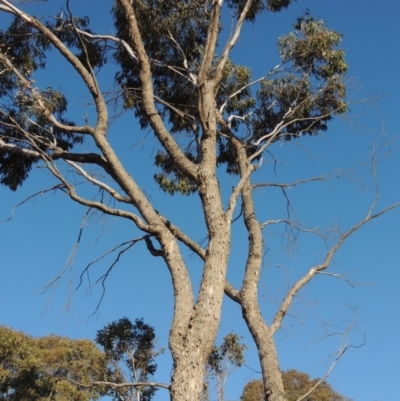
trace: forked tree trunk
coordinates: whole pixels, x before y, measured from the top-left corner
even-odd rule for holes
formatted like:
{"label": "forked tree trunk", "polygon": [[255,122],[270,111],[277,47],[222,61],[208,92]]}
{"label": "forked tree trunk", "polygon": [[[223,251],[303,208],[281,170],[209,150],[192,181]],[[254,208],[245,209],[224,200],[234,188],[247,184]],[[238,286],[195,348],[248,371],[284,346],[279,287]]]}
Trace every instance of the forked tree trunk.
{"label": "forked tree trunk", "polygon": [[[209,234],[209,241],[203,269],[203,275],[197,300],[188,315],[186,302],[180,303],[176,302],[174,321],[170,335],[170,347],[174,361],[174,368],[170,391],[171,401],[200,401],[203,387],[204,369],[205,363],[214,344],[219,326],[225,284],[226,270],[230,247],[230,221],[227,220],[220,201],[218,183],[214,176],[211,180],[206,180],[209,186],[203,194],[200,188]],[[179,291],[179,282],[175,282],[175,291]]]}

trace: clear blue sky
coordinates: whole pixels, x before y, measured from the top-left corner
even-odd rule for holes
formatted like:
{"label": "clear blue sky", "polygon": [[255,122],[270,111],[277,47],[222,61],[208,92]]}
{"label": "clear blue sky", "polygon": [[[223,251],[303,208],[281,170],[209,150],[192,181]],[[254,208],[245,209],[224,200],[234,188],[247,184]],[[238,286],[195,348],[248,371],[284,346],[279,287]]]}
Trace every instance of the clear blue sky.
{"label": "clear blue sky", "polygon": [[[339,226],[345,230],[364,216],[374,196],[374,186],[362,164],[367,159],[370,146],[380,132],[385,132],[388,140],[399,134],[400,64],[398,20],[400,6],[393,0],[344,1],[301,0],[280,14],[267,14],[254,25],[247,25],[233,55],[234,61],[251,66],[255,79],[277,64],[276,38],[291,30],[291,24],[306,8],[344,35],[343,45],[350,68],[348,73],[349,99],[381,98],[351,105],[349,118],[335,121],[327,132],[316,138],[305,138],[290,144],[276,145],[273,151],[278,160],[277,177],[273,172],[273,164],[267,161],[254,177],[255,182],[271,180],[286,182],[317,175],[337,168],[352,169],[351,178],[296,188],[289,191],[294,208],[299,217],[312,227]],[[159,347],[166,347],[173,306],[171,281],[167,269],[159,258],[151,258],[141,243],[125,254],[108,279],[106,293],[98,314],[90,318],[102,293],[98,286],[87,292],[88,282],[84,280],[82,287],[74,292],[83,268],[91,261],[120,242],[141,236],[131,224],[97,214],[87,220],[76,257],[57,287],[42,295],[43,287],[64,268],[77,238],[85,210],[62,195],[46,194],[18,208],[10,221],[0,224],[0,323],[36,336],[53,333],[78,338],[94,338],[96,331],[111,321],[127,316],[132,319],[142,317],[157,330]],[[365,334],[367,343],[359,349],[350,349],[339,363],[328,380],[336,390],[356,401],[392,401],[400,399],[398,381],[400,353],[400,294],[399,289],[400,231],[400,209],[372,223],[353,236],[336,256],[330,272],[355,273],[352,277],[356,282],[375,284],[353,288],[338,279],[319,277],[301,293],[276,339],[282,369],[296,368],[317,377],[323,375],[329,365],[326,358],[339,347],[340,336],[319,343],[325,324],[344,326],[357,313],[357,329],[353,331],[350,341],[355,345],[362,343]],[[151,135],[140,131],[130,114],[125,114],[110,127],[110,137],[122,159],[159,211],[199,241],[206,236],[196,197],[182,198],[160,194],[153,182],[154,167],[151,159],[158,145]],[[285,252],[285,241],[278,232],[265,233],[266,257],[260,288],[260,300],[266,320],[270,322],[274,312],[274,301],[280,299],[288,286],[314,263],[320,262],[325,252],[321,242],[311,236],[300,237],[297,251]],[[85,96],[71,71],[54,55],[46,72],[35,77],[39,85],[54,85],[70,94],[74,118],[79,120],[85,113]],[[391,145],[391,156],[379,164],[378,173],[381,184],[381,202],[378,209],[400,199],[400,162],[399,143]],[[0,187],[0,220],[6,220],[15,205],[33,193],[55,182],[46,171],[36,169],[23,187],[14,193]],[[237,306],[225,300],[220,337],[233,330],[243,336],[249,347],[246,356],[248,366],[258,371],[257,356]],[[112,1],[70,0],[75,13],[89,15],[96,32],[113,33],[109,12]],[[286,204],[279,190],[268,189],[256,192],[257,212],[261,220],[284,218]],[[240,284],[245,250],[240,222],[234,229],[233,248],[228,274],[233,283]],[[237,401],[247,380],[259,377],[246,367],[238,370],[228,380],[225,398]],[[157,380],[168,382],[171,370],[171,358],[166,354],[160,358]],[[185,251],[194,286],[200,281],[201,265],[196,257]],[[106,271],[112,258],[90,270],[93,281]],[[45,14],[58,13],[61,2],[53,1],[40,7]],[[221,183],[227,194],[234,181],[221,174]],[[111,88],[110,75],[102,74],[104,90]],[[167,400],[167,394],[159,390],[157,400]],[[1,29],[5,28],[7,19],[0,16]],[[39,15],[34,3],[27,10]]]}

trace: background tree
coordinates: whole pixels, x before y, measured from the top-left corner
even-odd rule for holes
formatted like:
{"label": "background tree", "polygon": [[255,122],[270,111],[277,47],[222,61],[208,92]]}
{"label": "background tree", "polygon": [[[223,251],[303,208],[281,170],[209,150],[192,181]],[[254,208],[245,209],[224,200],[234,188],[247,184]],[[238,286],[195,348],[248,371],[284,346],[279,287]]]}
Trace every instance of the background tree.
{"label": "background tree", "polygon": [[97,333],[95,341],[103,348],[106,356],[108,369],[107,373],[108,381],[118,385],[122,383],[144,383],[143,385],[132,387],[122,387],[112,386],[109,391],[115,400],[138,401],[150,401],[157,389],[154,387],[146,387],[145,383],[149,381],[156,371],[157,366],[153,359],[164,350],[155,351],[155,335],[153,327],[149,326],[140,319],[136,319],[134,323],[125,317],[106,326]]}
{"label": "background tree", "polygon": [[[104,394],[104,389],[100,387],[90,387],[92,382],[103,379],[106,364],[104,355],[91,340],[74,340],[53,335],[36,338],[0,325],[0,399],[6,401],[16,400],[21,401],[38,401],[51,400],[62,401],[67,400],[84,401],[95,400]],[[66,378],[88,386],[88,388],[79,388]]]}
{"label": "background tree", "polygon": [[[275,224],[284,224],[289,230],[308,231],[289,216],[285,219],[258,221],[252,190],[257,186],[268,186],[272,183],[251,183],[253,173],[262,167],[262,155],[270,155],[274,144],[325,131],[332,117],[347,112],[345,78],[347,67],[340,45],[341,35],[307,13],[295,22],[294,31],[279,40],[280,63],[260,77],[251,78],[251,68],[233,63],[231,52],[239,37],[243,24],[256,21],[262,12],[278,12],[290,6],[291,0],[239,0],[199,2],[191,0],[174,1],[156,0],[137,1],[117,0],[112,6],[116,35],[95,34],[89,27],[89,18],[74,16],[67,1],[65,11],[55,15],[37,19],[7,0],[0,0],[0,10],[13,16],[10,26],[0,32],[0,61],[2,68],[0,79],[0,182],[14,191],[27,179],[33,166],[45,167],[56,178],[56,184],[50,189],[64,192],[74,201],[92,210],[128,220],[142,233],[141,237],[130,242],[127,249],[142,240],[152,256],[162,257],[171,276],[175,303],[169,345],[173,360],[173,372],[169,392],[174,401],[200,399],[205,364],[214,344],[220,320],[224,292],[241,307],[242,313],[257,346],[263,374],[265,398],[271,401],[283,401],[285,396],[273,337],[290,307],[294,297],[310,280],[328,268],[334,255],[347,238],[366,223],[398,205],[394,204],[378,212],[374,211],[379,196],[360,222],[328,243],[327,252],[321,263],[314,266],[290,289],[280,304],[270,326],[265,322],[259,307],[257,291],[263,257],[263,229]],[[201,246],[163,214],[156,210],[146,192],[138,183],[142,171],[135,171],[118,156],[108,133],[114,116],[110,98],[97,71],[108,68],[118,89],[111,97],[123,110],[133,110],[142,128],[150,129],[159,142],[155,162],[160,170],[154,177],[162,190],[172,194],[196,194],[200,200],[207,241]],[[92,107],[87,115],[70,113],[71,105],[59,86],[36,85],[34,77],[40,68],[46,68],[50,50],[55,50],[66,65],[72,67],[84,93],[89,93]],[[231,250],[231,227],[240,197],[242,225],[248,239],[248,251],[240,289],[235,289],[227,280],[226,270]],[[202,260],[202,277],[199,290],[195,291],[181,246],[188,248]],[[218,50],[225,12],[234,16],[234,26],[225,44]],[[227,197],[223,196],[220,179],[233,174],[233,189]],[[285,193],[285,187],[315,180],[311,178],[293,183],[274,183]],[[134,136],[127,126],[133,144]]]}
{"label": "background tree", "polygon": [[236,333],[230,333],[225,336],[221,345],[219,346],[214,346],[209,356],[205,366],[205,375],[203,387],[203,400],[208,401],[209,399],[209,392],[210,378],[214,379],[217,387],[218,399],[220,401],[224,401],[224,390],[227,378],[234,368],[241,367],[245,360],[244,353],[247,347],[243,344],[241,344],[241,339]]}
{"label": "background tree", "polygon": [[[346,397],[339,394],[332,389],[331,385],[324,381],[323,381],[317,385],[320,379],[311,379],[308,374],[293,369],[281,372],[287,401],[298,401],[302,400],[309,401],[352,401]],[[241,401],[264,401],[264,393],[263,382],[260,380],[252,380],[245,385],[241,398]],[[310,394],[306,395],[312,388],[313,390]]]}

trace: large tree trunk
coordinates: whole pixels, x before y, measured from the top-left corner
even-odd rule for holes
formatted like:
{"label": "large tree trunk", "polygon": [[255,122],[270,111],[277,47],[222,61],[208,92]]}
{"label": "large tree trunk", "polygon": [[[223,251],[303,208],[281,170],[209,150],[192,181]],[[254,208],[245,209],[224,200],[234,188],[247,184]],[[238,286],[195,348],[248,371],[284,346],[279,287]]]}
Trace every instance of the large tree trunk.
{"label": "large tree trunk", "polygon": [[[230,251],[230,220],[223,209],[218,181],[215,174],[216,163],[215,156],[216,137],[215,126],[212,120],[208,129],[202,141],[203,158],[199,170],[199,192],[203,207],[209,240],[205,257],[201,283],[197,301],[193,306],[189,315],[187,313],[187,301],[183,300],[183,304],[178,304],[176,297],[175,316],[174,321],[184,321],[186,326],[173,324],[170,337],[170,347],[174,361],[174,369],[170,392],[172,401],[196,401],[201,399],[205,362],[214,344],[219,326],[225,285],[227,264]],[[211,105],[206,104],[204,109],[213,111],[212,102]],[[179,279],[174,284],[179,290]]]}
{"label": "large tree trunk", "polygon": [[170,336],[170,347],[174,361],[174,369],[170,389],[171,401],[195,401],[200,400],[203,387],[204,369],[205,363],[215,341],[219,325],[224,289],[226,269],[230,246],[229,237],[229,227],[222,215],[219,220],[220,229],[218,234],[209,244],[209,253],[205,260],[203,277],[197,302],[193,306],[189,317],[185,305],[176,304],[174,321],[186,321],[186,327],[174,323]]}

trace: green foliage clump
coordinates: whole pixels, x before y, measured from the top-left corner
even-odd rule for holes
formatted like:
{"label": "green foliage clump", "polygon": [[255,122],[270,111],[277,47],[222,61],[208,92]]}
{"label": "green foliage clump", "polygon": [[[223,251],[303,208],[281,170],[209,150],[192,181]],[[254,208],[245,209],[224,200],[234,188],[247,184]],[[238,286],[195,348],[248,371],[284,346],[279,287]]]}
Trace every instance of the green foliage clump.
{"label": "green foliage clump", "polygon": [[9,401],[40,401],[49,400],[64,401],[68,400],[81,401],[97,400],[103,393],[101,388],[79,388],[66,378],[89,386],[93,380],[102,380],[106,364],[104,355],[90,340],[74,340],[53,335],[36,338],[0,325],[0,400]]}
{"label": "green foliage clump", "polygon": [[[215,96],[216,111],[221,113],[217,129],[217,164],[231,174],[238,174],[237,156],[230,138],[240,141],[251,157],[256,151],[261,158],[260,147],[279,140],[291,140],[306,134],[315,135],[327,129],[329,121],[336,115],[347,111],[345,82],[343,78],[347,70],[344,53],[339,47],[342,37],[338,32],[327,28],[323,22],[315,20],[307,13],[296,20],[293,32],[277,40],[282,63],[264,76],[256,90],[250,68],[227,60]],[[132,4],[145,49],[151,63],[152,85],[157,111],[189,160],[196,163],[203,158],[199,146],[204,129],[199,114],[199,90],[196,80],[203,61],[211,15],[206,4],[194,4],[189,0],[133,0]],[[73,122],[65,119],[68,101],[59,90],[48,88],[39,93],[44,100],[47,117],[37,103],[34,93],[20,82],[1,56],[0,61],[3,72],[0,76],[0,101],[3,107],[0,116],[0,136],[6,144],[24,149],[37,149],[51,153],[52,144],[57,143],[58,148],[68,151],[83,142],[83,135],[58,129],[49,122],[48,115],[53,114],[63,125],[74,126]],[[44,20],[45,26],[74,53],[90,73],[106,64],[110,55],[115,64],[115,80],[125,109],[132,109],[142,128],[149,128],[150,122],[142,100],[142,85],[139,62],[123,46],[111,47],[104,41],[91,39],[78,31],[91,35],[88,18],[71,16],[66,12]],[[22,74],[29,78],[38,68],[45,68],[47,54],[50,49],[49,39],[19,18],[15,18],[7,30],[0,31],[0,53],[8,57]],[[13,151],[9,149],[0,154],[0,183],[14,190],[27,178],[32,167],[40,160],[36,156]],[[171,194],[177,193],[188,195],[197,191],[196,186],[170,159],[166,153],[158,152],[154,163],[161,170],[154,177],[160,188]],[[112,10],[117,38],[135,49],[126,15],[119,3],[115,2]],[[263,11],[279,12],[290,5],[291,0],[254,0],[245,19],[252,22]],[[227,5],[238,18],[246,5],[246,0],[228,0]],[[207,78],[213,80],[217,70],[219,57],[216,53]]]}

